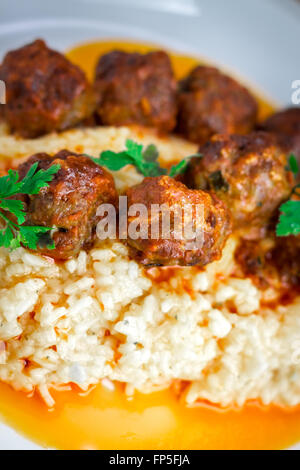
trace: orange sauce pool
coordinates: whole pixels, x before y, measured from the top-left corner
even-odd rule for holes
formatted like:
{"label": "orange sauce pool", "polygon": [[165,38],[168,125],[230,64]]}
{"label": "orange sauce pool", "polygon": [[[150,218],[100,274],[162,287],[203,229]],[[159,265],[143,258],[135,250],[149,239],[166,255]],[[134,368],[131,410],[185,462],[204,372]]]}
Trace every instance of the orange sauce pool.
{"label": "orange sauce pool", "polygon": [[[87,395],[81,396],[77,391],[51,392],[56,401],[55,409],[51,412],[37,395],[30,398],[21,392],[14,391],[6,385],[0,383],[0,415],[4,421],[29,438],[46,447],[62,449],[277,449],[286,448],[300,441],[300,407],[292,410],[286,410],[275,407],[263,408],[257,405],[248,405],[241,410],[218,411],[204,406],[200,407],[188,408],[178,401],[175,394],[171,390],[156,392],[148,395],[136,394],[131,400],[127,399],[119,385],[113,392],[99,385]],[[116,48],[132,51],[146,52],[156,47],[150,45],[112,41],[105,41],[79,46],[68,52],[69,59],[83,67],[91,79],[98,55]],[[172,53],[171,56],[176,75],[179,79],[200,61],[197,59]],[[274,106],[259,98],[261,119],[272,112]]]}
{"label": "orange sauce pool", "polygon": [[241,411],[229,411],[223,412],[203,407],[187,408],[182,405],[171,391],[156,392],[149,395],[138,394],[131,400],[127,399],[121,389],[110,391],[99,385],[86,396],[81,396],[76,392],[50,392],[56,400],[56,406],[53,412],[48,411],[45,405],[38,397],[28,398],[21,392],[12,391],[7,385],[0,384],[0,412],[7,423],[28,437],[44,446],[61,449],[217,449],[274,449],[287,448],[300,439],[300,408],[289,412],[273,407],[265,410],[257,406],[247,406]]}

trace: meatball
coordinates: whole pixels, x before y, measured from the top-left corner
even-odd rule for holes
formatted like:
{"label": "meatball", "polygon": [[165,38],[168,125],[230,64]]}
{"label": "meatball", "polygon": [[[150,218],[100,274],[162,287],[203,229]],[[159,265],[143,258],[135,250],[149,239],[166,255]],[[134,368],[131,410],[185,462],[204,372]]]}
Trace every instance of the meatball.
{"label": "meatball", "polygon": [[266,238],[258,241],[249,241],[243,240],[236,250],[235,257],[237,264],[241,270],[241,275],[249,277],[262,289],[273,288],[284,294],[286,290],[295,295],[299,294],[300,280],[300,236],[276,237],[275,233],[271,234]]}
{"label": "meatball", "polygon": [[53,227],[52,238],[55,244],[55,250],[48,250],[45,245],[40,248],[42,252],[58,259],[67,259],[77,254],[83,248],[89,247],[95,239],[96,233],[96,226],[99,220],[96,214],[99,204],[106,203],[117,204],[117,194],[112,176],[103,168],[84,155],[79,155],[63,149],[53,157],[45,153],[35,154],[19,167],[20,178],[24,178],[33,163],[38,162],[38,169],[46,169],[55,164],[59,164],[61,168],[47,187],[42,188],[37,195],[26,196],[24,200],[27,214],[26,225]]}
{"label": "meatball", "polygon": [[248,90],[231,78],[223,74],[216,68],[204,66],[198,66],[183,80],[179,83],[178,100],[178,131],[189,140],[203,145],[207,141],[215,134],[245,134],[251,131],[255,124],[257,116],[258,108],[256,101],[248,91]]}
{"label": "meatball", "polygon": [[157,128],[163,132],[171,131],[176,125],[176,85],[170,60],[167,54],[162,51],[157,51],[146,54],[130,53],[116,50],[101,57],[96,68],[95,81],[95,89],[98,104],[97,112],[103,125],[130,125],[134,124]]}
{"label": "meatball", "polygon": [[300,286],[300,237],[298,234],[297,236],[277,237],[275,246],[270,255],[272,263],[273,263],[279,273],[281,282],[283,287]]}
{"label": "meatball", "polygon": [[217,136],[200,148],[199,152],[203,157],[193,157],[188,166],[185,176],[187,186],[197,189],[212,190],[227,204],[231,211],[234,223],[234,228],[247,228],[251,226],[262,227],[267,224],[279,205],[289,197],[293,183],[293,176],[286,169],[286,155],[277,145],[271,134],[260,132],[255,132],[245,136],[234,135],[228,136]]}
{"label": "meatball", "polygon": [[[219,258],[231,228],[231,222],[229,212],[223,203],[213,194],[197,190],[190,190],[183,184],[167,176],[146,177],[142,183],[127,190],[128,214],[128,227],[126,235],[121,238],[127,238],[127,243],[131,249],[132,256],[146,266],[195,265],[203,266]],[[130,213],[136,203],[139,215]],[[132,225],[137,228],[139,233],[131,232]],[[139,208],[142,203],[144,209]]]}
{"label": "meatball", "polygon": [[240,271],[241,272],[237,272],[238,276],[251,278],[254,283],[261,289],[266,289],[272,286],[276,288],[282,287],[278,283],[279,279],[278,272],[272,262],[272,255],[275,243],[275,234],[270,232],[268,237],[257,240],[246,240],[240,239],[240,242],[235,252],[235,260]]}
{"label": "meatball", "polygon": [[286,152],[293,153],[295,154],[300,162],[300,108],[290,108],[276,113],[270,117],[262,124],[262,128],[267,131],[273,133],[276,137],[279,144]]}
{"label": "meatball", "polygon": [[6,93],[7,103],[4,110],[4,116],[12,131],[26,138],[33,138],[49,132],[63,130],[76,125],[85,118],[89,117],[93,112],[95,107],[93,91],[84,74],[78,67],[74,65],[61,54],[48,48],[43,40],[37,40],[21,48],[10,52],[6,55],[0,69],[0,79],[6,83]]}

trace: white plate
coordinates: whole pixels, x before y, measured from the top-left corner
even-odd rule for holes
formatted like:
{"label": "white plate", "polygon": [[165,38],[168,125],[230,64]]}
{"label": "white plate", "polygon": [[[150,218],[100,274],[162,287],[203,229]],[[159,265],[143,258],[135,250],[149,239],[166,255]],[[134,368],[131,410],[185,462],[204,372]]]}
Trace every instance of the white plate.
{"label": "white plate", "polygon": [[[38,37],[44,38],[54,47],[62,50],[76,43],[97,38],[129,38],[156,42],[171,48],[192,53],[209,59],[235,71],[262,90],[280,105],[291,105],[292,82],[300,78],[298,45],[300,44],[300,2],[296,0],[97,0],[69,0],[65,2],[58,0],[45,1],[37,0],[1,0],[0,11],[0,58],[7,50],[17,47]],[[37,449],[38,447],[22,437],[6,426],[0,424],[0,449]]]}

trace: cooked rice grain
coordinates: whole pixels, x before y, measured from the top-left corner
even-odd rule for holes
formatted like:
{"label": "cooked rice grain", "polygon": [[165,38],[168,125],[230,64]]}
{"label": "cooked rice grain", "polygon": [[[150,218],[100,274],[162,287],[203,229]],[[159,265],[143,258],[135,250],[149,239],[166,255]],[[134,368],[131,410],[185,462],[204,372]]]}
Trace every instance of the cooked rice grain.
{"label": "cooked rice grain", "polygon": [[[127,249],[119,243],[110,242],[97,246],[87,254],[83,252],[77,258],[58,265],[38,255],[28,253],[22,248],[10,254],[5,248],[0,250],[2,288],[0,292],[0,337],[5,343],[5,358],[1,354],[0,379],[19,389],[29,392],[38,387],[40,391],[51,385],[75,383],[84,390],[102,380],[126,382],[132,389],[148,391],[155,387],[166,387],[175,379],[191,381],[185,397],[188,404],[204,399],[224,406],[234,402],[241,405],[247,400],[260,398],[266,404],[273,402],[293,406],[300,401],[300,367],[298,363],[299,333],[299,300],[291,307],[278,307],[277,312],[260,308],[260,293],[249,279],[235,279],[229,275],[226,284],[218,282],[218,274],[228,271],[228,258],[234,268],[232,255],[236,240],[232,239],[228,243],[221,261],[211,264],[208,269],[199,273],[196,268],[179,269],[169,283],[157,283],[136,263],[128,258]],[[231,313],[227,305],[228,300],[235,305],[237,313]]]}
{"label": "cooked rice grain", "polygon": [[[204,399],[225,406],[234,403],[241,405],[247,400],[260,399],[264,404],[275,403],[292,406],[300,403],[300,298],[290,306],[280,306],[274,311],[261,307],[265,293],[258,291],[250,279],[237,279],[234,275],[235,267],[233,253],[237,241],[231,237],[224,250],[222,259],[209,265],[202,271],[192,268],[181,268],[166,282],[156,283],[155,278],[160,268],[154,268],[147,274],[145,269],[129,259],[126,246],[116,242],[98,243],[89,253],[81,252],[77,258],[58,264],[52,260],[21,248],[11,253],[4,248],[0,248],[0,379],[18,389],[30,392],[37,388],[49,406],[53,406],[50,387],[63,387],[75,382],[84,392],[101,381],[103,386],[112,387],[114,381],[124,382],[129,395],[136,389],[146,392],[169,386],[175,378],[191,383],[183,394],[187,403],[192,404]],[[63,148],[97,155],[104,149],[122,150],[128,137],[147,143],[155,142],[164,156],[165,162],[175,161],[194,152],[196,147],[177,138],[160,139],[152,134],[145,136],[142,132],[125,129],[102,128],[98,129],[76,130],[31,141],[22,141],[10,136],[0,136],[1,153],[14,161],[39,151],[55,152]],[[116,175],[117,186],[121,190],[141,180],[141,176],[128,166]]]}

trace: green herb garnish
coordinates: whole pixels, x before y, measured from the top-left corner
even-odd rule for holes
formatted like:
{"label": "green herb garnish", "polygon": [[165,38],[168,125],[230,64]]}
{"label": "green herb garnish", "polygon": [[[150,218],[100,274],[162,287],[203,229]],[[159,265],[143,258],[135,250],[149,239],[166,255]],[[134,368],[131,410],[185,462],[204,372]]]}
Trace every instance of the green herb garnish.
{"label": "green herb garnish", "polygon": [[120,152],[106,151],[102,152],[99,158],[92,158],[93,161],[98,164],[104,166],[110,170],[117,171],[129,164],[134,165],[140,173],[146,176],[156,176],[168,173],[165,169],[162,169],[157,161],[158,155],[157,148],[153,145],[149,145],[143,152],[143,146],[129,139],[126,142],[126,150]]}
{"label": "green herb garnish", "polygon": [[183,174],[188,164],[188,160],[186,159],[184,159],[177,164],[178,165],[173,165],[170,170],[169,172],[169,176],[174,178],[176,176],[180,174]]}
{"label": "green herb garnish", "polygon": [[300,201],[295,201],[291,200],[281,205],[280,209],[281,213],[278,225],[277,223],[276,232],[277,236],[282,236],[296,235],[300,233]]}
{"label": "green herb garnish", "polygon": [[104,151],[101,153],[99,158],[94,158],[90,157],[94,162],[107,168],[112,171],[117,171],[129,164],[134,165],[139,173],[143,174],[145,176],[155,176],[168,175],[174,177],[184,172],[191,156],[183,160],[176,165],[172,166],[169,172],[164,168],[161,167],[158,161],[159,152],[153,143],[144,149],[142,145],[128,139],[126,142],[126,150],[120,152]]}
{"label": "green herb garnish", "polygon": [[[281,237],[293,235],[298,235],[300,232],[300,200],[290,200],[280,205],[280,210],[281,214],[276,229],[276,234]],[[287,171],[291,171],[295,177],[299,174],[299,165],[295,155],[291,154],[288,160],[288,164],[286,168]],[[300,187],[300,184],[297,184],[293,189],[291,195],[296,194],[294,195],[300,196],[298,192],[297,192]]]}
{"label": "green herb garnish", "polygon": [[289,155],[288,164],[286,168],[287,171],[291,171],[294,175],[295,177],[299,172],[299,165],[297,160],[294,154]]}
{"label": "green herb garnish", "polygon": [[[48,187],[48,183],[53,179],[54,174],[56,174],[60,168],[60,165],[53,165],[46,170],[37,170],[38,162],[32,165],[24,178],[20,181],[18,171],[14,170],[9,170],[7,175],[0,178],[0,217],[5,223],[5,227],[0,230],[0,245],[13,250],[22,245],[30,249],[37,249],[37,245],[42,235],[52,230],[53,228],[36,226],[26,226],[22,225],[26,219],[26,214],[24,210],[24,202],[10,198],[17,195],[33,195],[38,194],[41,188]],[[15,217],[16,222],[12,221],[8,213]],[[55,248],[54,243],[46,247],[50,249]]]}

